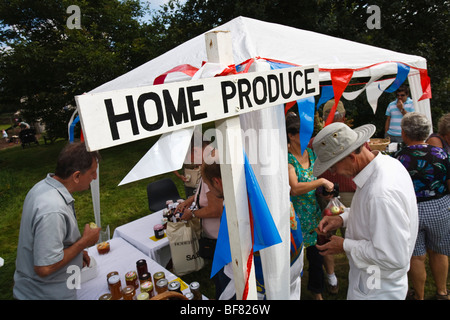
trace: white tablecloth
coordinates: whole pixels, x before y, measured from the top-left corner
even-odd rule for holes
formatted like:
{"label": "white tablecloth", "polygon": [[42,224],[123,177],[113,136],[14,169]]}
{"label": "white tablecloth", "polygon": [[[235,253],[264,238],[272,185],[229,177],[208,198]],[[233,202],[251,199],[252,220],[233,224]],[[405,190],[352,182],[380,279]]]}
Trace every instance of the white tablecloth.
{"label": "white tablecloth", "polygon": [[113,238],[120,238],[124,239],[131,244],[147,255],[162,266],[166,266],[169,261],[170,261],[171,257],[169,242],[166,236],[163,238],[155,241],[150,238],[154,236],[153,226],[161,223],[163,210],[161,210],[118,227],[114,230]]}
{"label": "white tablecloth", "polygon": [[[126,241],[120,238],[115,238],[110,240],[110,252],[103,255],[99,255],[96,246],[90,247],[88,250],[89,255],[94,258],[97,264],[97,275],[96,277],[81,284],[81,288],[77,292],[78,300],[96,300],[103,294],[109,292],[106,277],[109,272],[114,271],[118,271],[122,283],[122,287],[126,286],[125,278],[125,274],[129,271],[133,270],[136,271],[136,261],[143,259],[147,261],[148,270],[152,277],[156,272],[163,271],[169,282],[178,278],[175,275],[154,261],[145,254],[137,249]],[[184,284],[184,288],[183,293],[189,292],[188,284]],[[137,293],[140,293],[139,288]]]}

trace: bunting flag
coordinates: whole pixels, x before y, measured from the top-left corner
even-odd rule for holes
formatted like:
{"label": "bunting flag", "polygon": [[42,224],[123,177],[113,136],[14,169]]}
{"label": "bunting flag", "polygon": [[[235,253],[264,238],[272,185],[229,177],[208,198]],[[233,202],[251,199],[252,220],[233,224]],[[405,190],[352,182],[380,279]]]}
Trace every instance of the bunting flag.
{"label": "bunting flag", "polygon": [[334,118],[338,103],[343,93],[351,79],[353,75],[354,69],[334,69],[330,71],[330,72],[335,100],[335,103],[330,111],[330,113],[325,123],[325,127],[326,126],[332,123]]}
{"label": "bunting flag", "polygon": [[328,101],[333,98],[334,98],[334,95],[333,86],[329,85],[330,86],[322,86],[321,95],[317,104],[316,109],[318,110],[320,106]]}
{"label": "bunting flag", "polygon": [[430,76],[429,78],[427,69],[420,69],[419,72],[420,72],[420,76],[422,89],[423,95],[417,100],[420,101],[427,99],[431,99],[432,98],[430,80]]}
{"label": "bunting flag", "polygon": [[397,63],[397,75],[394,81],[390,87],[383,91],[390,93],[394,92],[403,84],[407,77],[409,73],[410,69],[410,67],[406,65],[401,63]]}
{"label": "bunting flag", "polygon": [[[244,167],[249,207],[250,222],[252,230],[252,249],[249,256],[247,268],[247,280],[250,270],[253,253],[282,242],[281,238],[274,222],[271,214],[247,157],[244,151]],[[226,208],[224,207],[221,219],[218,237],[213,260],[211,274],[211,278],[226,265],[232,261],[230,247],[226,214]]]}
{"label": "bunting flag", "polygon": [[300,121],[300,130],[299,134],[300,138],[301,153],[303,154],[307,147],[312,136],[314,128],[315,103],[314,96],[308,98],[302,99],[297,101]]}

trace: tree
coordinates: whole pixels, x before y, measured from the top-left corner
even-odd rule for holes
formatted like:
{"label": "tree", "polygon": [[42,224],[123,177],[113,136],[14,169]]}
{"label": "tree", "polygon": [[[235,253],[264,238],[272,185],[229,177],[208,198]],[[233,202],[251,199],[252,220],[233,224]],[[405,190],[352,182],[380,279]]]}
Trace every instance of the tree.
{"label": "tree", "polygon": [[[152,57],[151,28],[137,20],[146,12],[138,0],[131,0],[123,2],[116,0],[88,1],[56,0],[37,1],[27,0],[2,0],[0,7],[0,23],[3,27],[0,33],[0,40],[8,47],[1,52],[0,86],[2,94],[0,98],[0,111],[22,111],[22,116],[29,122],[42,121],[46,126],[46,130],[50,138],[67,137],[67,124],[75,105],[74,97],[94,88],[128,71]],[[66,10],[71,5],[78,6],[80,14],[80,29],[70,29],[67,22],[72,13]]]}

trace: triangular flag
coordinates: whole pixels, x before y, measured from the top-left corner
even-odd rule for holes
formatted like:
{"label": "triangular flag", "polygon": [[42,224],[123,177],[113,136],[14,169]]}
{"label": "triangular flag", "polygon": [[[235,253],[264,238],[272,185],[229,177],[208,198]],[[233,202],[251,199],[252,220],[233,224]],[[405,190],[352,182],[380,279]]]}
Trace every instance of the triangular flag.
{"label": "triangular flag", "polygon": [[373,83],[366,87],[366,93],[367,99],[375,115],[377,109],[377,105],[378,99],[384,91],[385,89],[391,85],[394,80],[393,78],[391,79],[387,79],[378,81]]}
{"label": "triangular flag", "polygon": [[351,79],[353,74],[354,70],[350,69],[334,69],[330,71],[333,88],[335,99],[335,103],[331,110],[329,115],[325,123],[325,127],[326,126],[333,122],[338,103],[343,93]]}
{"label": "triangular flag", "polygon": [[419,101],[432,98],[430,80],[430,76],[429,78],[427,69],[419,69],[421,80],[422,91],[423,93],[421,97],[420,97],[418,101]]}
{"label": "triangular flag", "polygon": [[302,99],[297,101],[300,120],[300,130],[299,134],[300,138],[301,153],[303,154],[308,145],[313,133],[314,129],[315,100],[313,96],[308,98]]}
{"label": "triangular flag", "polygon": [[321,97],[320,97],[317,105],[316,107],[318,110],[320,106],[328,101],[334,97],[334,95],[333,86],[329,85],[330,86],[323,86],[322,88]]}

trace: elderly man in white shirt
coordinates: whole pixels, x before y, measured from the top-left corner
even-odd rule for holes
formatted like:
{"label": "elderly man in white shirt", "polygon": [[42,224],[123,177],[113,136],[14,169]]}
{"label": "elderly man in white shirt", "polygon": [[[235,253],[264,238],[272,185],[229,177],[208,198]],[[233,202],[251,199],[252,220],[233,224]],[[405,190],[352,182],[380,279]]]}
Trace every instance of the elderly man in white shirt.
{"label": "elderly man in white shirt", "polygon": [[337,236],[331,236],[329,242],[317,247],[323,255],[335,254],[345,252],[348,256],[350,268],[347,299],[405,299],[408,288],[407,274],[418,231],[418,212],[414,188],[409,174],[398,160],[377,151],[372,152],[362,145],[375,133],[375,125],[365,125],[353,130],[343,123],[333,123],[321,130],[315,139],[313,145],[317,158],[314,168],[314,175],[318,176],[327,170],[353,178],[357,188],[350,208],[339,216],[325,216],[319,225],[319,230],[325,233],[343,226],[346,227],[345,239]]}

